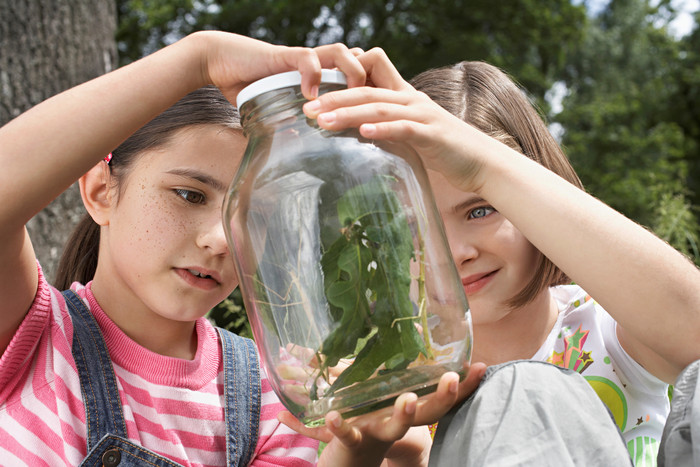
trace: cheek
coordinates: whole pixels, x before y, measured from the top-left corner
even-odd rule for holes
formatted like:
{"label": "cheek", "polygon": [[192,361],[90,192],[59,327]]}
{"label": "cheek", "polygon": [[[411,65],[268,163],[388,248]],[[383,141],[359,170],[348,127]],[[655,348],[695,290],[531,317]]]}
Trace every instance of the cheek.
{"label": "cheek", "polygon": [[449,246],[453,252],[460,247],[460,243],[465,241],[465,239],[471,239],[474,235],[474,231],[468,229],[468,226],[461,217],[456,216],[449,214],[441,213],[441,217]]}
{"label": "cheek", "polygon": [[187,230],[186,222],[166,200],[166,195],[149,193],[143,190],[143,192],[137,193],[132,197],[123,199],[122,207],[126,208],[120,219],[125,225],[122,231],[125,235],[125,242],[129,243],[133,249],[143,255],[153,256],[165,250],[175,239],[183,237]]}
{"label": "cheek", "polygon": [[526,260],[530,265],[530,267],[534,270],[539,261],[541,254],[537,248],[525,239],[526,245],[524,248],[526,249]]}
{"label": "cheek", "polygon": [[540,255],[539,251],[524,237],[521,234],[513,243],[514,258],[516,257],[518,269],[525,278],[525,282],[529,282],[536,271]]}
{"label": "cheek", "polygon": [[506,220],[494,234],[494,239],[508,259],[524,269],[529,270],[533,269],[537,263],[539,256],[538,250],[523,236],[521,232]]}

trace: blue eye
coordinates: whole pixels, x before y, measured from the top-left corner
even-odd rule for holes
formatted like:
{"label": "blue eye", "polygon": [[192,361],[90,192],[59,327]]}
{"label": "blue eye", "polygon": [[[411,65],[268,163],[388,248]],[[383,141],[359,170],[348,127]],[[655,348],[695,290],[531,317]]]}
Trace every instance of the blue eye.
{"label": "blue eye", "polygon": [[496,210],[489,206],[483,206],[475,208],[468,213],[468,219],[476,219],[483,218],[495,212]]}
{"label": "blue eye", "polygon": [[205,196],[201,193],[185,189],[174,189],[175,193],[186,201],[193,204],[203,204],[205,201]]}

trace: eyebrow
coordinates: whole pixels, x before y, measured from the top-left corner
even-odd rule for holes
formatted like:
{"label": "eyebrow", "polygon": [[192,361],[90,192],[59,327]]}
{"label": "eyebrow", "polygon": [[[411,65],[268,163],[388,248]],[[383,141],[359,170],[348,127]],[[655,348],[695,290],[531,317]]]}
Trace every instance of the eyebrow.
{"label": "eyebrow", "polygon": [[486,200],[482,198],[477,196],[469,199],[457,205],[453,206],[452,210],[455,212],[459,212],[470,208],[476,205],[481,204],[489,204]]}
{"label": "eyebrow", "polygon": [[227,190],[228,186],[219,180],[213,177],[201,172],[190,169],[186,169],[176,168],[168,171],[167,173],[187,178],[192,179],[204,184],[208,185],[214,189],[219,191],[223,191]]}

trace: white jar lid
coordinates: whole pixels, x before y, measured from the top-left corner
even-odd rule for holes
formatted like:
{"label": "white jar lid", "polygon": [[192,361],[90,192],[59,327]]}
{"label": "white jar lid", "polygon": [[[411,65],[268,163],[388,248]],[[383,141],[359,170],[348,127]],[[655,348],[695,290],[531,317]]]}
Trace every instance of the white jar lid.
{"label": "white jar lid", "polygon": [[[245,87],[238,95],[236,100],[236,104],[239,109],[246,102],[256,97],[261,94],[269,91],[291,86],[299,86],[301,83],[301,73],[298,71],[291,71],[277,74],[266,77],[256,81]],[[323,69],[321,73],[321,83],[327,83],[347,85],[346,77],[343,72],[337,70]]]}

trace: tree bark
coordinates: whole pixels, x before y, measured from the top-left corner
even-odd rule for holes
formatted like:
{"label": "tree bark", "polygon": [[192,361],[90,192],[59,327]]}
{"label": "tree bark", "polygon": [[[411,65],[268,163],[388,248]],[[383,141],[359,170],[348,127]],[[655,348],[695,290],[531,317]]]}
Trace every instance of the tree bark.
{"label": "tree bark", "polygon": [[[117,62],[117,53],[115,37],[117,17],[115,0],[0,0],[0,126],[36,104],[68,88],[110,71]],[[52,281],[65,241],[84,211],[77,185],[73,186],[32,219],[28,225],[36,253],[47,277]],[[60,165],[60,159],[52,162]]]}

